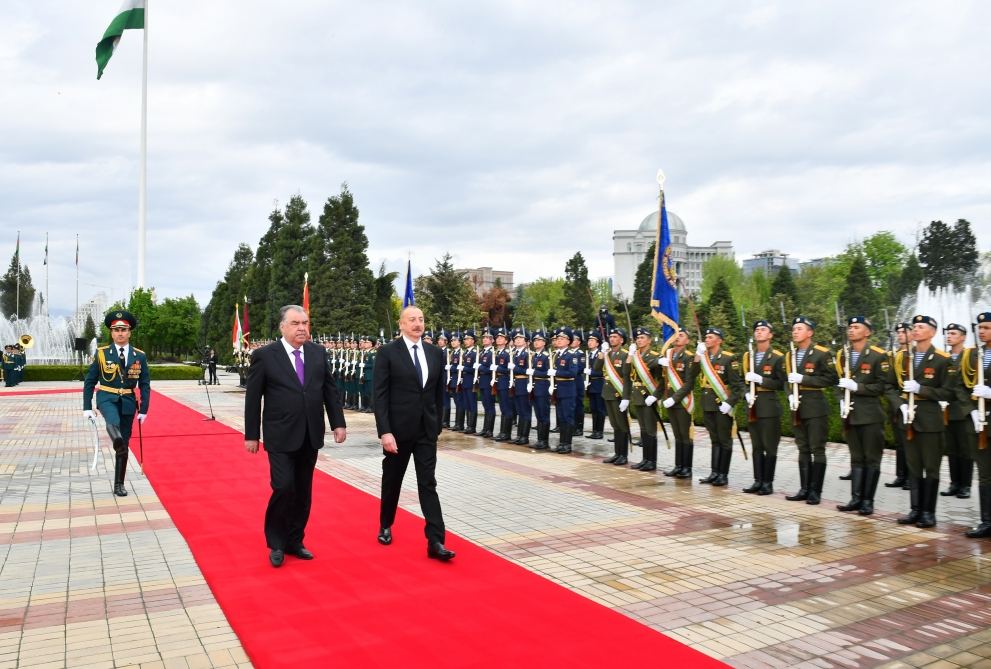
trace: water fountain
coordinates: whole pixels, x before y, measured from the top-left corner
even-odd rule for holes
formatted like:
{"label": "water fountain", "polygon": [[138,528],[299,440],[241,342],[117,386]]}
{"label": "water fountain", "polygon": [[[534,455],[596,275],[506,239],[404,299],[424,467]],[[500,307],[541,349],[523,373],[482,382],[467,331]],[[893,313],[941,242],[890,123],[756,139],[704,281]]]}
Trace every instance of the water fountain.
{"label": "water fountain", "polygon": [[73,340],[77,336],[74,324],[67,317],[50,317],[42,312],[40,301],[37,295],[32,306],[31,315],[27,318],[17,319],[0,314],[0,344],[16,343],[23,334],[30,334],[34,341],[34,345],[26,351],[28,365],[61,364],[74,364],[78,361],[73,350]]}
{"label": "water fountain", "polygon": [[968,329],[967,346],[975,346],[974,337],[970,329],[977,313],[991,311],[991,285],[980,288],[965,287],[958,292],[950,288],[940,288],[931,292],[922,281],[914,296],[909,296],[904,299],[898,311],[898,320],[910,320],[913,315],[920,314],[931,316],[938,321],[940,329],[933,341],[936,346],[946,349],[942,328],[948,323],[954,322],[965,325]]}

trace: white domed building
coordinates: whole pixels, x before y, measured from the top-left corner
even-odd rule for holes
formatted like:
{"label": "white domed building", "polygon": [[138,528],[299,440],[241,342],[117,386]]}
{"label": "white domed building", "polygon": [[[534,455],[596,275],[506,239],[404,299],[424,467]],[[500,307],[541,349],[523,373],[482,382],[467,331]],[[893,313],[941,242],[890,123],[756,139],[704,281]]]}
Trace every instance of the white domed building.
{"label": "white domed building", "polygon": [[[614,230],[613,235],[614,278],[613,289],[618,295],[621,291],[626,298],[632,297],[634,280],[637,268],[644,259],[651,243],[656,239],[659,213],[656,209],[643,219],[636,230]],[[671,210],[667,210],[667,215],[672,247],[672,255],[676,271],[687,291],[698,294],[702,281],[702,266],[709,258],[718,255],[734,258],[734,252],[731,241],[715,241],[709,246],[688,246],[687,241],[687,229],[682,219]]]}

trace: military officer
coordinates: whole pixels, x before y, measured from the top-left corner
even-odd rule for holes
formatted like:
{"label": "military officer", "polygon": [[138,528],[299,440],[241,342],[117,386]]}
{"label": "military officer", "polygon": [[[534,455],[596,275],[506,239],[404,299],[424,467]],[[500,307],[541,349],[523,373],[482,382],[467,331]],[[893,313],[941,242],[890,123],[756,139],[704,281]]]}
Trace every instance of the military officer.
{"label": "military officer", "polygon": [[514,366],[513,373],[514,411],[517,419],[517,437],[512,443],[519,445],[528,445],[532,418],[532,413],[530,397],[530,386],[533,373],[532,362],[532,354],[529,348],[528,338],[524,329],[518,328],[513,333],[512,361]]}
{"label": "military officer", "polygon": [[483,422],[483,428],[479,436],[489,438],[494,437],[493,433],[496,415],[495,410],[495,403],[492,365],[494,360],[493,334],[491,328],[486,328],[481,332],[482,348],[478,355],[477,385],[484,413]]}
{"label": "military officer", "polygon": [[554,452],[564,454],[572,453],[572,438],[574,429],[575,387],[575,379],[578,374],[579,363],[577,357],[568,347],[572,340],[573,331],[570,327],[560,326],[554,330],[552,341],[555,348],[551,362],[552,366],[547,375],[552,378],[553,390],[552,395],[557,407],[557,425],[559,429],[559,446]]}
{"label": "military officer", "polygon": [[457,432],[464,432],[465,409],[460,392],[461,380],[463,369],[461,362],[463,352],[461,346],[461,333],[454,329],[450,334],[450,355],[449,359],[450,369],[450,376],[448,382],[448,396],[453,399],[455,410],[455,423],[451,430]]}
{"label": "military officer", "polygon": [[696,358],[700,366],[703,418],[712,446],[712,471],[708,477],[699,481],[719,487],[728,485],[728,474],[732,456],[734,419],[733,408],[744,393],[739,361],[733,353],[722,348],[724,333],[720,328],[709,327],[705,330],[704,341],[699,343],[696,350]]}
{"label": "military officer", "polygon": [[[588,365],[586,369],[586,376],[588,383],[586,390],[592,421],[592,432],[588,435],[588,439],[604,439],[603,433],[606,416],[606,409],[603,395],[605,379],[604,374],[604,358],[609,347],[608,343],[600,339],[602,335],[597,332],[591,332],[587,339],[587,355]],[[600,350],[601,346],[606,350]]]}
{"label": "military officer", "polygon": [[514,366],[511,353],[508,346],[509,336],[505,328],[500,327],[495,332],[496,351],[494,355],[494,361],[490,369],[495,375],[495,385],[500,411],[500,428],[498,434],[494,437],[495,441],[508,441],[511,437],[511,433],[514,411],[510,390],[512,386],[512,377]]}
{"label": "military officer", "polygon": [[604,463],[620,466],[628,463],[628,453],[630,441],[630,425],[628,411],[630,401],[624,398],[624,383],[630,374],[628,352],[624,348],[627,342],[627,335],[623,329],[614,327],[609,330],[608,350],[602,356],[603,364],[602,368],[606,381],[602,394],[608,418],[614,434],[614,455],[604,460]]}
{"label": "military officer", "polygon": [[687,348],[689,337],[687,331],[680,327],[665,355],[659,361],[665,369],[665,397],[661,404],[667,410],[669,419],[675,438],[675,464],[673,468],[664,472],[665,476],[686,479],[692,476],[694,446],[693,439],[692,415],[694,408],[694,390],[699,368],[694,362],[693,355]]}
{"label": "military officer", "polygon": [[898,524],[913,524],[921,528],[934,527],[944,426],[942,409],[939,402],[954,399],[954,384],[959,382],[959,369],[951,365],[950,356],[931,343],[939,325],[935,319],[926,315],[915,315],[912,320],[911,343],[908,351],[901,351],[897,354],[889,376],[888,399],[896,407],[906,428],[906,458],[910,480],[910,513],[898,519]]}
{"label": "military officer", "polygon": [[550,378],[548,374],[551,367],[551,358],[546,349],[546,335],[541,329],[532,334],[533,353],[530,360],[531,370],[527,371],[532,375],[533,401],[533,411],[536,419],[537,435],[536,443],[531,447],[535,450],[549,450],[550,408],[551,403],[550,390]]}
{"label": "military officer", "polygon": [[100,346],[84,380],[83,403],[84,417],[93,418],[92,400],[95,389],[97,409],[104,417],[107,431],[113,442],[115,457],[113,494],[117,496],[128,496],[124,484],[128,455],[128,447],[135,413],[140,424],[145,421],[150,403],[150,383],[147,359],[143,351],[135,348],[129,344],[131,333],[139,324],[134,316],[126,310],[114,310],[105,315],[104,324],[109,328],[113,344]]}
{"label": "military officer", "polygon": [[[909,490],[909,480],[905,458],[905,447],[906,439],[905,428],[901,420],[897,408],[889,403],[889,419],[894,437],[896,461],[895,466],[895,480],[885,483],[885,487]],[[889,364],[893,364],[895,356],[899,350],[907,350],[911,325],[908,321],[897,324],[895,330],[896,348],[888,351]]]}
{"label": "military officer", "polygon": [[[789,404],[793,414],[795,440],[799,455],[800,490],[784,499],[791,501],[804,501],[808,504],[817,505],[821,500],[821,493],[827,465],[825,447],[828,436],[828,422],[829,404],[823,393],[824,388],[835,386],[838,381],[833,358],[828,347],[814,344],[815,322],[804,316],[796,316],[792,322],[792,338],[794,354],[787,357]],[[799,391],[796,405],[795,386]]]}
{"label": "military officer", "polygon": [[757,320],[753,327],[753,347],[743,355],[744,382],[751,384],[745,396],[748,404],[748,421],[752,448],[754,483],[742,492],[763,495],[772,494],[781,429],[781,406],[777,395],[787,384],[784,353],[772,347],[773,327],[767,320]]}
{"label": "military officer", "polygon": [[970,414],[975,434],[973,441],[975,447],[973,451],[978,471],[978,483],[980,522],[978,526],[966,532],[968,538],[991,538],[991,445],[990,424],[991,396],[991,312],[984,312],[977,315],[976,335],[977,339],[977,348],[968,349],[963,356],[960,374],[961,382],[958,386],[958,395],[971,402],[972,409]]}
{"label": "military officer", "polygon": [[[849,318],[847,323],[848,359],[845,350],[840,349],[835,358],[839,392],[843,393],[840,403],[840,411],[850,455],[851,497],[848,503],[836,506],[841,511],[856,511],[861,515],[871,515],[874,510],[874,498],[880,474],[880,468],[884,445],[883,425],[886,417],[879,398],[885,393],[891,364],[884,348],[869,345],[869,340],[873,327],[869,320],[860,314]],[[845,396],[849,393],[849,406]]]}
{"label": "military officer", "polygon": [[[444,352],[445,358],[445,367],[442,382],[445,389],[448,388],[451,376],[451,351],[448,341],[448,334],[446,330],[441,329],[436,331],[436,345]],[[450,418],[451,412],[450,397],[445,390],[443,414],[442,419],[442,428],[447,429],[451,428]]]}
{"label": "military officer", "polygon": [[478,360],[478,351],[475,344],[476,334],[473,329],[466,329],[463,335],[465,349],[461,357],[461,383],[460,388],[461,400],[465,413],[465,434],[477,434],[478,403],[475,387],[476,375],[480,367]]}
{"label": "military officer", "polygon": [[585,394],[587,359],[587,353],[582,353],[582,346],[584,342],[583,333],[580,331],[573,331],[570,350],[578,362],[578,372],[575,378],[575,420],[573,436],[583,436],[585,409],[584,411]]}
{"label": "military officer", "polygon": [[[945,434],[944,451],[947,458],[950,477],[950,484],[947,490],[940,493],[941,496],[953,496],[963,499],[970,498],[974,464],[973,455],[974,432],[970,412],[973,408],[969,399],[961,401],[955,396],[946,408],[947,418],[947,426]],[[967,333],[966,327],[956,323],[949,323],[943,330],[945,340],[952,365],[959,369]]]}
{"label": "military officer", "polygon": [[659,361],[660,357],[659,353],[651,348],[652,336],[649,330],[643,327],[639,327],[634,330],[634,345],[629,352],[629,370],[624,380],[624,398],[635,408],[640,431],[643,454],[642,461],[630,467],[642,471],[655,471],[657,467],[657,425],[659,418],[655,404],[663,398],[665,386],[662,367]]}

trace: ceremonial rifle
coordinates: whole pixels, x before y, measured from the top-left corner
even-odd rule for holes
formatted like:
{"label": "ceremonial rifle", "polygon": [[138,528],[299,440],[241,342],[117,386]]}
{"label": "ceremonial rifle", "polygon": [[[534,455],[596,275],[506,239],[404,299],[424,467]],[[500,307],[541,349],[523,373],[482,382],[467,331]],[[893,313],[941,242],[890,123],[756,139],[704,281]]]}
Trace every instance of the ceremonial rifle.
{"label": "ceremonial rifle", "polygon": [[[979,416],[977,425],[979,450],[983,450],[987,449],[986,401],[984,397],[979,397],[977,404],[977,408]],[[975,352],[977,372],[977,385],[985,385],[984,360],[981,350],[981,344],[976,327],[976,324],[972,323],[972,329],[975,339]]]}

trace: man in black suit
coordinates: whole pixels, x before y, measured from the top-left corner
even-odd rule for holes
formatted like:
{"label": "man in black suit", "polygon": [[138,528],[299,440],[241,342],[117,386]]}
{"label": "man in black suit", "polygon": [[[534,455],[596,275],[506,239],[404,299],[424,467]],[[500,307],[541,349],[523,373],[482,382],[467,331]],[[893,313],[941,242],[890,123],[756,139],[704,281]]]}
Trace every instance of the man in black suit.
{"label": "man in black suit", "polygon": [[395,518],[403,480],[411,455],[415,466],[420,506],[426,521],[425,533],[428,544],[428,557],[444,561],[452,559],[456,554],[444,547],[445,529],[435,479],[437,440],[440,433],[446,389],[443,382],[445,360],[443,352],[438,348],[421,340],[424,329],[424,318],[421,309],[411,306],[402,311],[399,324],[402,336],[381,348],[376,359],[373,404],[378,435],[384,452],[380,520],[379,542],[386,546],[392,542],[391,527]]}
{"label": "man in black suit", "polygon": [[[264,427],[265,447],[269,459],[272,494],[265,514],[265,534],[273,567],[282,566],[286,552],[306,561],[314,556],[303,544],[304,531],[310,512],[313,474],[318,451],[324,444],[325,425],[323,415],[325,411],[333,430],[335,443],[342,443],[346,437],[345,419],[334,381],[327,368],[324,348],[310,341],[308,316],[301,306],[289,305],[281,308],[280,339],[253,352],[248,375],[245,399],[245,448],[250,453],[258,452],[260,427]],[[264,414],[260,411],[264,396]]]}

